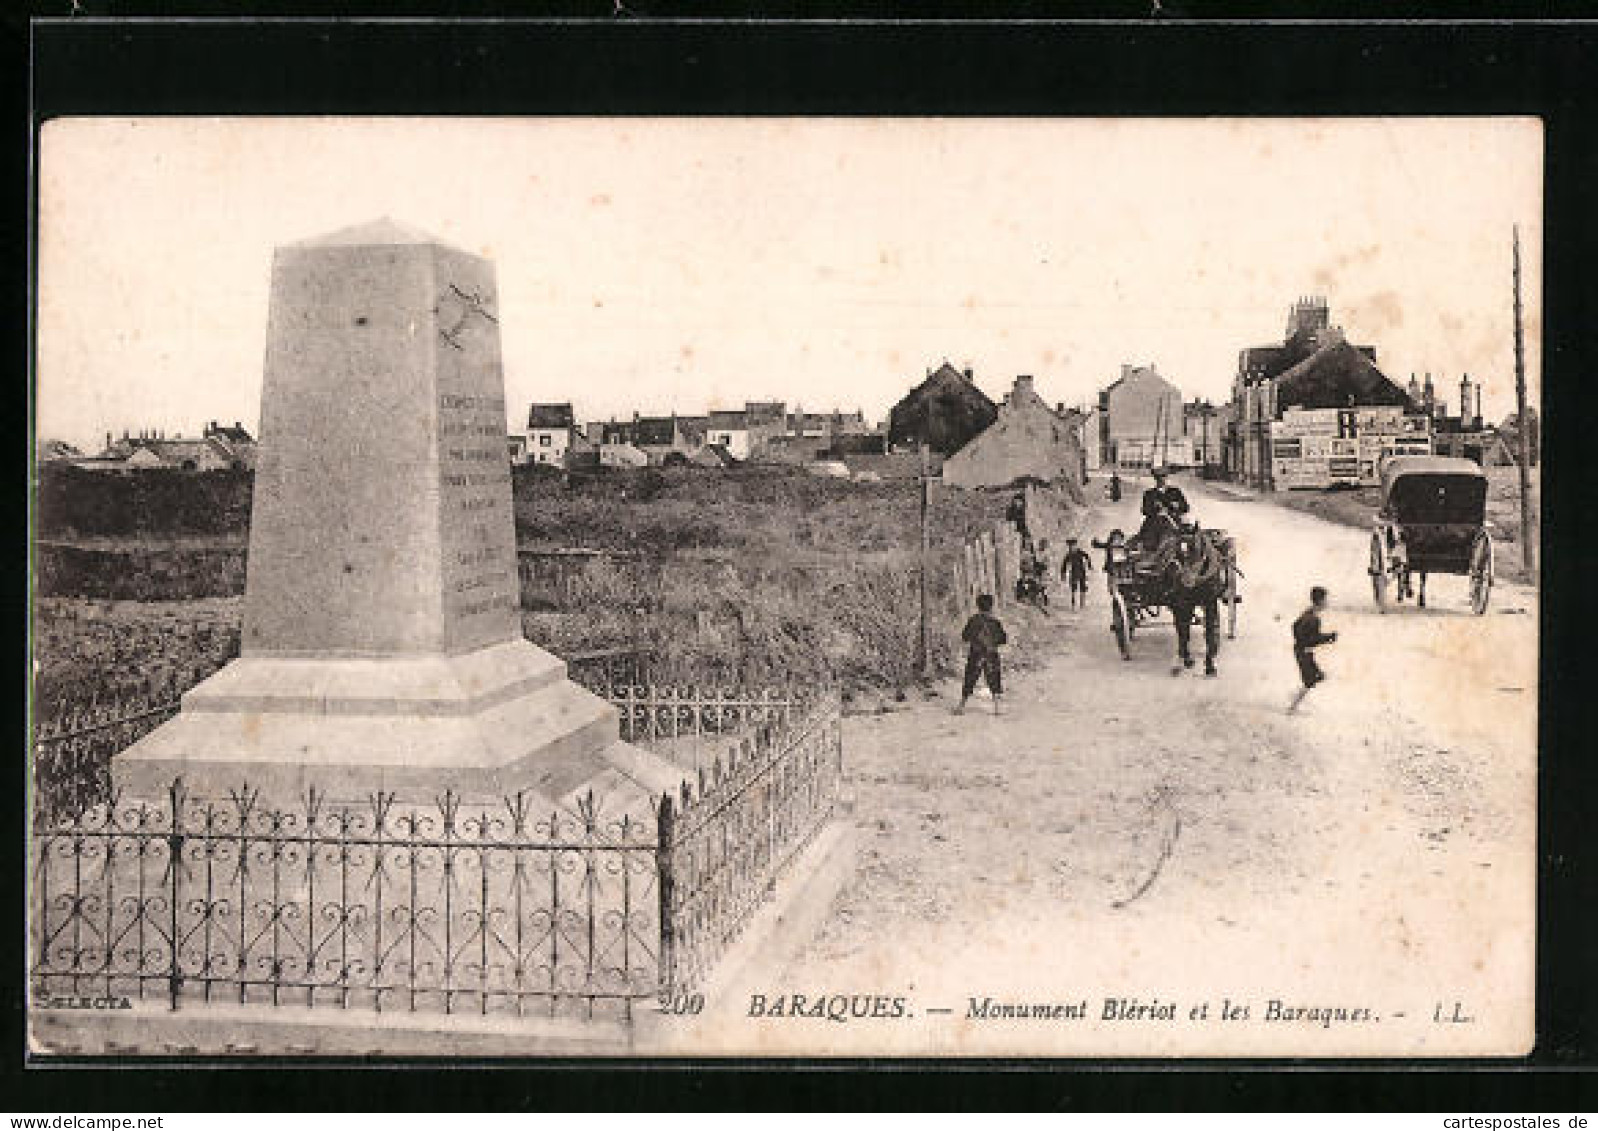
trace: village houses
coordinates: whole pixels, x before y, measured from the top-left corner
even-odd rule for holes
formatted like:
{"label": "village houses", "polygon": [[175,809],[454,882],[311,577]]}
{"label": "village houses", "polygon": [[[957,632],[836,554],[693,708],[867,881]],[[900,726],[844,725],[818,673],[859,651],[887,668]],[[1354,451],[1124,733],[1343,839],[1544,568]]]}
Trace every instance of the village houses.
{"label": "village houses", "polygon": [[200,437],[168,436],[163,429],[143,429],[135,433],[125,432],[120,440],[107,432],[103,451],[94,456],[65,457],[71,464],[86,470],[119,472],[162,469],[186,472],[254,468],[257,443],[240,421],[228,426],[211,420],[205,426]]}

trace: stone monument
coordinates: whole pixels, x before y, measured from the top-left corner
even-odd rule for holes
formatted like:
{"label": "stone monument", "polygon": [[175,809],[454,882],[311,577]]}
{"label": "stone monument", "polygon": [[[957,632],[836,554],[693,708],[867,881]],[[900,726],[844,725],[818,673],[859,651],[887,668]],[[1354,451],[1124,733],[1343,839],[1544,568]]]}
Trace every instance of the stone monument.
{"label": "stone monument", "polygon": [[468,798],[532,789],[556,800],[591,789],[612,809],[637,808],[683,778],[668,762],[620,742],[614,707],[567,679],[565,663],[522,638],[494,271],[490,262],[383,220],[277,250],[273,265],[261,419],[261,449],[255,481],[240,657],[184,695],[179,715],[118,756],[112,768],[117,786],[133,797],[155,796],[179,775],[192,793],[223,796],[247,782],[273,801],[291,801],[313,786],[333,799],[358,799],[380,789],[425,802],[449,788]]}

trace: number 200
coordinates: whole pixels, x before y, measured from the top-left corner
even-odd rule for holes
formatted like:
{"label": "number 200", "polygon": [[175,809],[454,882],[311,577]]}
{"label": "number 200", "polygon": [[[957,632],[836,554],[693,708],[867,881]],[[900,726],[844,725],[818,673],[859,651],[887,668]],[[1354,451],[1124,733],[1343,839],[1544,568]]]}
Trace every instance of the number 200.
{"label": "number 200", "polygon": [[663,996],[660,999],[661,1012],[670,1015],[696,1015],[702,1012],[704,1001],[703,996],[700,992],[691,994],[679,994],[671,997]]}

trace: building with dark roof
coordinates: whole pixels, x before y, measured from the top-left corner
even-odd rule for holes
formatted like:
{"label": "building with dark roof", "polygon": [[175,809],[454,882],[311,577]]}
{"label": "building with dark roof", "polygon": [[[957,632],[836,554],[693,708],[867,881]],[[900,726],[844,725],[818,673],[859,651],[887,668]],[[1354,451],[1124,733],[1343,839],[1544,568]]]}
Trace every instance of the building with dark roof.
{"label": "building with dark roof", "polygon": [[700,419],[672,415],[666,416],[637,416],[634,421],[631,443],[645,453],[652,465],[664,464],[673,454],[688,457],[704,443],[705,428]]}
{"label": "building with dark roof", "polygon": [[1350,343],[1340,326],[1333,325],[1325,297],[1300,297],[1290,309],[1283,342],[1241,350],[1233,392],[1233,414],[1223,441],[1223,464],[1234,477],[1257,486],[1270,487],[1272,474],[1271,426],[1287,408],[1347,408],[1397,406],[1419,411],[1406,391],[1379,371],[1375,347]]}
{"label": "building with dark roof", "polygon": [[894,406],[889,417],[888,440],[890,448],[913,448],[924,442],[934,451],[945,456],[952,455],[991,425],[997,417],[997,406],[976,386],[971,369],[957,370],[945,360],[936,370],[929,369],[926,378]]}
{"label": "building with dark roof", "polygon": [[572,404],[568,402],[541,404],[535,403],[530,406],[528,426],[530,430],[539,429],[561,429],[575,427],[575,418]]}

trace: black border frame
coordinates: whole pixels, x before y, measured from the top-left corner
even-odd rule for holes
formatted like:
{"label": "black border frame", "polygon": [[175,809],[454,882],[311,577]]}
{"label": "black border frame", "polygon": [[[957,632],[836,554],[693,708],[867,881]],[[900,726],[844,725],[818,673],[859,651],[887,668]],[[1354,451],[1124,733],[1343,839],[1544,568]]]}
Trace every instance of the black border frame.
{"label": "black border frame", "polygon": [[[1586,810],[1595,803],[1591,663],[1579,640],[1594,622],[1592,586],[1581,584],[1598,558],[1579,537],[1591,455],[1581,430],[1595,406],[1598,245],[1586,200],[1598,178],[1598,22],[1397,20],[1239,22],[1268,4],[1212,4],[1205,22],[1146,17],[1145,3],[1106,2],[1095,20],[1059,21],[1059,4],[1011,4],[1001,18],[955,19],[946,0],[916,7],[913,22],[900,5],[862,5],[828,20],[788,2],[742,18],[679,18],[657,0],[626,0],[629,14],[615,19],[609,0],[546,19],[506,22],[502,3],[460,2],[452,19],[289,19],[304,2],[255,6],[273,18],[212,20],[73,17],[70,1],[4,25],[2,72],[22,77],[28,178],[7,246],[26,267],[10,329],[31,377],[32,156],[42,120],[68,114],[692,114],[1194,116],[1202,115],[1529,114],[1545,121],[1544,439],[1558,477],[1545,477],[1539,809],[1538,1043],[1531,1058],[1505,1061],[763,1061],[269,1062],[220,1068],[55,1060],[24,1065],[21,979],[4,978],[9,1096],[47,1109],[166,1109],[531,1107],[810,1107],[1290,1108],[1478,1110],[1598,1107],[1598,936],[1594,932],[1598,876]],[[12,443],[14,528],[26,530],[28,384],[13,381]],[[19,628],[26,639],[26,568],[6,572]],[[221,6],[193,1],[163,6],[164,16],[216,15]],[[1370,4],[1316,2],[1294,14],[1358,14]],[[1429,14],[1481,16],[1492,4],[1430,5]],[[7,906],[23,910],[22,874],[5,870]],[[20,971],[20,922],[5,952],[6,969]],[[418,16],[416,4],[345,6]],[[1203,2],[1172,0],[1161,15],[1181,14]],[[11,805],[5,823],[21,837],[21,805]]]}

